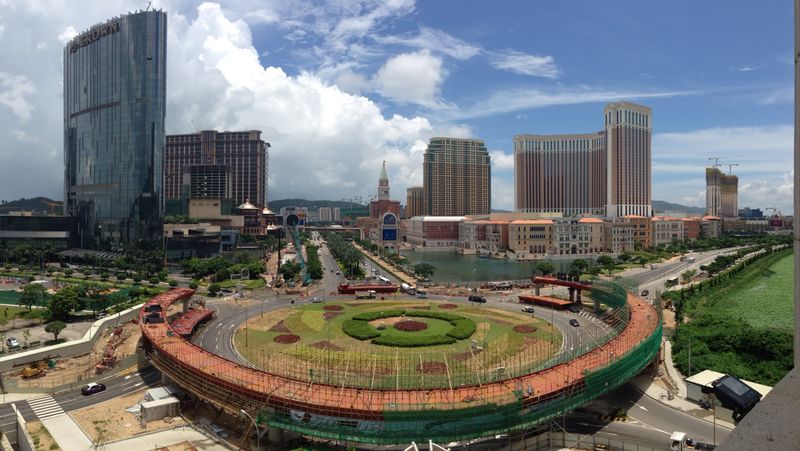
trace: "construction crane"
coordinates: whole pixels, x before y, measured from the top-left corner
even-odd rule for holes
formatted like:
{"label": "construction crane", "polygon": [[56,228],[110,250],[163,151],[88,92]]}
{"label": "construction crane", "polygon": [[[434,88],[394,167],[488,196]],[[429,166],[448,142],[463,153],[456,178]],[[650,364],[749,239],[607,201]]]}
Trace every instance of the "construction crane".
{"label": "construction crane", "polygon": [[724,165],[729,166],[729,175],[732,175],[732,167],[735,166],[739,166],[739,164],[733,163],[724,164]]}
{"label": "construction crane", "polygon": [[772,210],[773,214],[772,216],[781,216],[780,211],[775,207],[765,207],[764,210],[767,211]]}
{"label": "construction crane", "polygon": [[717,168],[719,165],[720,167],[719,160],[725,159],[724,158],[724,157],[709,157],[708,160],[714,160],[715,162],[713,166],[715,168]]}

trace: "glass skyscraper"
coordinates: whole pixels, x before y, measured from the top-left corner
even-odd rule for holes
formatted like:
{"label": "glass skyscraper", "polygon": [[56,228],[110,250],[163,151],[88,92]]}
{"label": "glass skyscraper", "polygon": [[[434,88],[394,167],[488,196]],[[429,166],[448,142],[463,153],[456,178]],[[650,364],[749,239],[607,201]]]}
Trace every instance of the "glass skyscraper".
{"label": "glass skyscraper", "polygon": [[161,247],[163,208],[163,162],[165,143],[166,60],[167,16],[163,11],[145,11],[121,16],[95,26],[75,37],[64,49],[64,100],[65,214],[76,217],[78,222],[77,242],[81,247],[111,250],[134,248],[151,249]]}

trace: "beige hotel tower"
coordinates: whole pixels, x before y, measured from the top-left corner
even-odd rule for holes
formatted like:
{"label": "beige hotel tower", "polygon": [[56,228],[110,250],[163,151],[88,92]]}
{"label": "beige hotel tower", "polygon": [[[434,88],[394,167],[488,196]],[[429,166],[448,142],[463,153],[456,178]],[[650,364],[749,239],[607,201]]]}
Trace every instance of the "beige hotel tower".
{"label": "beige hotel tower", "polygon": [[514,136],[515,175],[515,203],[517,212],[559,212],[567,216],[594,214],[614,218],[630,215],[651,216],[651,158],[652,112],[650,108],[628,102],[614,102],[606,105],[604,113],[604,130],[589,134],[537,135],[524,134]]}

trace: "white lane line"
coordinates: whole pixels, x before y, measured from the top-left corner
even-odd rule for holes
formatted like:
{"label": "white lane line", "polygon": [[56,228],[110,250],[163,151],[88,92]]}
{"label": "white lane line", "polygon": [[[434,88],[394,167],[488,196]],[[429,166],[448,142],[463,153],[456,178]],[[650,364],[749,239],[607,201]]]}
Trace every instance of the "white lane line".
{"label": "white lane line", "polygon": [[639,405],[641,404],[635,403],[634,404],[634,405],[645,411],[648,411],[648,409],[643,406]]}

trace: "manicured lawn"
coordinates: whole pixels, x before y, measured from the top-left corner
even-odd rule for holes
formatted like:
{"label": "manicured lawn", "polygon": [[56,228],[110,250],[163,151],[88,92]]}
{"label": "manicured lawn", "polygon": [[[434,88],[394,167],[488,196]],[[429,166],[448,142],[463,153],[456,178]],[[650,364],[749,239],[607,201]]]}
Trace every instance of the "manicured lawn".
{"label": "manicured lawn", "polygon": [[793,254],[782,258],[765,270],[753,276],[730,292],[726,296],[722,301],[724,307],[730,314],[743,320],[757,328],[777,328],[790,330],[794,327],[793,280],[794,275]]}
{"label": "manicured lawn", "polygon": [[27,307],[22,307],[6,305],[0,305],[0,325],[5,324],[11,321],[15,316],[21,312],[27,311]]}

